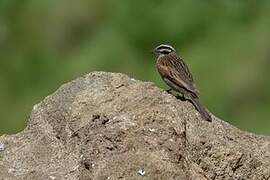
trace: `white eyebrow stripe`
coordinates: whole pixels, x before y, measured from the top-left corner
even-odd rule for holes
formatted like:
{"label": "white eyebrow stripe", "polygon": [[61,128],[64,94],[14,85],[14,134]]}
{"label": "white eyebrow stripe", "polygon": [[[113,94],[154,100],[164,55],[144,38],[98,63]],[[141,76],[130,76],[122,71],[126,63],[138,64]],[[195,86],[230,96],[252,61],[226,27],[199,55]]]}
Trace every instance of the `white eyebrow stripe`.
{"label": "white eyebrow stripe", "polygon": [[174,51],[176,50],[171,46],[166,44],[162,44],[158,46],[157,49],[163,48],[166,49],[170,49]]}
{"label": "white eyebrow stripe", "polygon": [[168,52],[169,53],[173,51],[170,49],[163,49],[159,51],[162,52]]}

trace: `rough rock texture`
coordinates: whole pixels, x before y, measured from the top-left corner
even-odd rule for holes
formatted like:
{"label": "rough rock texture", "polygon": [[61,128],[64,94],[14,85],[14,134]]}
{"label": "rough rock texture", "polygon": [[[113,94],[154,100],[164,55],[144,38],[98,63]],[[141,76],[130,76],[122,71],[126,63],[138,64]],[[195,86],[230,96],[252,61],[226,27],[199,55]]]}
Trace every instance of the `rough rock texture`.
{"label": "rough rock texture", "polygon": [[196,179],[200,180],[209,179],[252,179],[257,180],[270,179],[270,137],[258,136],[242,131],[215,117],[212,123],[204,121],[189,102],[184,102],[177,99],[163,90],[156,87],[153,83],[137,81],[125,75],[115,73],[93,72],[64,85],[53,94],[34,107],[25,130],[15,135],[5,135],[0,138],[0,179],[88,179],[107,180],[122,179],[133,180],[138,179],[143,180],[160,179],[164,180],[183,179]]}

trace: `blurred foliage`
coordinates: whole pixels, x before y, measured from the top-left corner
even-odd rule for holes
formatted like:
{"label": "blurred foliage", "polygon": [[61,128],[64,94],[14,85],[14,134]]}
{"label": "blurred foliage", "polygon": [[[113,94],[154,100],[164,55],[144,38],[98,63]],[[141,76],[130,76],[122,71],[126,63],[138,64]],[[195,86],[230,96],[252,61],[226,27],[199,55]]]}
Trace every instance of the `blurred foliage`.
{"label": "blurred foliage", "polygon": [[173,0],[169,1],[161,0],[139,0],[135,1],[127,0],[114,1],[110,0],[56,0],[0,0],[0,134],[18,132],[24,128],[29,114],[34,104],[38,103],[45,97],[55,91],[60,85],[85,73],[97,70],[127,73],[131,77],[143,80],[152,81],[162,88],[166,88],[155,68],[155,58],[149,51],[161,43],[169,43],[175,46],[191,68],[201,93],[201,98],[205,105],[217,116],[235,125],[241,129],[262,134],[270,134],[270,123],[268,119],[270,115],[270,84],[268,80],[270,74],[268,70],[270,63],[270,1],[238,0],[239,1],[211,0],[202,1],[196,0]]}

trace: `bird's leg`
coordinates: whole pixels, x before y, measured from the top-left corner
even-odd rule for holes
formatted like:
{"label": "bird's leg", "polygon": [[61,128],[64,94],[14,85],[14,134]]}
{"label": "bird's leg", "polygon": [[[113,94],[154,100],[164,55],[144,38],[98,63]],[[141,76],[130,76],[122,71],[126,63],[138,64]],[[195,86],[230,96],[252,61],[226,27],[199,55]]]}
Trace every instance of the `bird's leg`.
{"label": "bird's leg", "polygon": [[168,93],[171,94],[172,88],[169,89],[165,91]]}

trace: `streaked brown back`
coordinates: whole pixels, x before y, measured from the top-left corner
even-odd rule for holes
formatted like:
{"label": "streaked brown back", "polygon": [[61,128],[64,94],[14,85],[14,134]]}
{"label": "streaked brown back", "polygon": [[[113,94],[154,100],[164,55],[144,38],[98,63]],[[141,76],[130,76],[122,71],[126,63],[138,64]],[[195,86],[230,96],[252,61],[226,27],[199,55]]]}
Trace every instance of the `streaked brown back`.
{"label": "streaked brown back", "polygon": [[161,75],[162,76],[168,79],[181,88],[185,89],[191,93],[193,97],[198,97],[199,93],[199,92],[196,87],[194,80],[190,71],[188,67],[180,57],[174,52],[164,56],[158,58],[157,66],[158,70]]}

